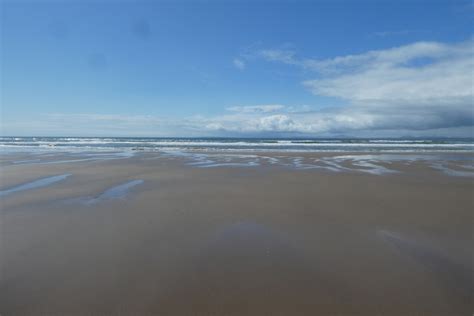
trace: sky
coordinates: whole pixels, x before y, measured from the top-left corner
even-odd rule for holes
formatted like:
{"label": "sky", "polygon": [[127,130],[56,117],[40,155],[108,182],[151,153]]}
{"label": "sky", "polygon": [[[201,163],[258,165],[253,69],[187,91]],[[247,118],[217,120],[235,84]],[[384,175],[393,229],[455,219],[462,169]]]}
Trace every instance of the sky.
{"label": "sky", "polygon": [[312,1],[125,1],[100,0],[92,1],[44,1],[2,0],[1,4],[0,27],[1,136],[150,136],[286,137],[299,136],[322,137],[474,137],[473,81],[474,63],[474,2],[450,0]]}

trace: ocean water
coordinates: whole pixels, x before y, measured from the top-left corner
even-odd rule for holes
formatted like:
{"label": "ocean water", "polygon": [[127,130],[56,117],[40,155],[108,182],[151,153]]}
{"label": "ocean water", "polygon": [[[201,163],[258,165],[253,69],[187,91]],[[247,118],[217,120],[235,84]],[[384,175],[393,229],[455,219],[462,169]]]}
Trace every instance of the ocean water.
{"label": "ocean water", "polygon": [[240,150],[263,151],[299,151],[322,152],[474,152],[474,139],[348,139],[304,139],[300,138],[290,139],[255,138],[140,138],[118,137],[0,137],[0,150],[6,152],[10,151],[43,149],[76,150],[82,151],[87,150],[134,150],[155,151],[175,149],[182,150],[219,151],[223,150],[236,151]]}

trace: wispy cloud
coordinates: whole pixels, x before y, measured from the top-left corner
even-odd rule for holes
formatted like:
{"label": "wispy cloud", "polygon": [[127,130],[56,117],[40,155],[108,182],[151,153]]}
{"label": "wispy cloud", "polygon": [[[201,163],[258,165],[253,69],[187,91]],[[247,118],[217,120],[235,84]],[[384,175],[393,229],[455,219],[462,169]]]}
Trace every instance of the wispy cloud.
{"label": "wispy cloud", "polygon": [[168,120],[148,115],[131,115],[109,114],[85,113],[50,113],[37,116],[29,122],[28,119],[23,118],[20,120],[10,120],[3,125],[3,132],[12,135],[24,135],[24,131],[28,131],[28,135],[32,135],[89,136],[105,135],[106,136],[136,136],[153,135],[166,132],[168,126],[170,122]]}
{"label": "wispy cloud", "polygon": [[240,70],[244,70],[246,66],[246,64],[244,60],[238,58],[234,58],[232,62],[235,67]]}
{"label": "wispy cloud", "polygon": [[286,64],[301,65],[303,61],[299,60],[295,57],[295,52],[291,50],[273,49],[266,49],[258,51],[257,55],[261,56],[262,57],[268,61],[281,62]]}
{"label": "wispy cloud", "polygon": [[73,120],[77,122],[82,122],[89,123],[87,122],[110,123],[116,123],[139,124],[156,124],[160,122],[159,118],[149,115],[130,115],[108,114],[94,114],[88,113],[70,114],[56,113],[52,113],[45,116],[52,121],[60,122],[66,120]]}
{"label": "wispy cloud", "polygon": [[415,35],[424,34],[430,32],[427,30],[405,29],[406,30],[395,30],[379,31],[371,33],[370,32],[370,36],[375,37],[386,38],[384,37],[396,36]]}

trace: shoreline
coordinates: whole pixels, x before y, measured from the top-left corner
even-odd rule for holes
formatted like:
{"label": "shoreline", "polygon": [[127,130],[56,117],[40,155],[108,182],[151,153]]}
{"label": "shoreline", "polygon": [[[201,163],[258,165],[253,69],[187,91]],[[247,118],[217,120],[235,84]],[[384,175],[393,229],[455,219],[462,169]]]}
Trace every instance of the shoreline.
{"label": "shoreline", "polygon": [[[0,153],[0,166],[7,175],[10,168],[27,168],[32,165],[43,166],[58,164],[81,163],[91,163],[127,160],[150,163],[169,162],[173,160],[183,165],[198,168],[281,168],[297,170],[307,170],[337,172],[366,173],[377,175],[385,175],[405,173],[410,170],[412,166],[422,165],[427,169],[446,175],[456,177],[474,178],[474,152],[464,153],[457,152],[445,153],[427,153],[339,152],[319,152],[243,151],[194,151],[172,150],[150,151],[128,151],[53,151],[45,153],[34,151],[30,152]],[[5,188],[5,184],[1,184],[0,189]]]}

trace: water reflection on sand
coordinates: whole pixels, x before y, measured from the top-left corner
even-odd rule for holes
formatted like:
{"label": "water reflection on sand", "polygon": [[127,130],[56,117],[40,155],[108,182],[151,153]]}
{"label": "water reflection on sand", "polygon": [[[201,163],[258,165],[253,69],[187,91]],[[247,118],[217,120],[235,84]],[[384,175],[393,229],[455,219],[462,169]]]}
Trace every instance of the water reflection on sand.
{"label": "water reflection on sand", "polygon": [[452,260],[448,255],[444,254],[441,250],[416,239],[411,239],[397,233],[386,230],[378,230],[377,235],[388,243],[396,247],[402,254],[410,257],[434,273],[441,281],[445,283],[467,299],[470,300],[474,289],[474,271],[471,267],[465,266]]}
{"label": "water reflection on sand", "polygon": [[67,201],[72,203],[77,202],[88,206],[97,204],[106,201],[120,199],[124,199],[131,189],[136,186],[143,184],[145,180],[140,179],[136,180],[132,180],[112,187],[104,191],[95,197],[82,197],[69,200]]}
{"label": "water reflection on sand", "polygon": [[39,179],[26,183],[12,187],[11,188],[0,191],[0,197],[6,196],[15,193],[23,191],[28,190],[34,189],[47,186],[63,180],[72,175],[70,174],[61,174],[63,175],[59,175],[47,177]]}

